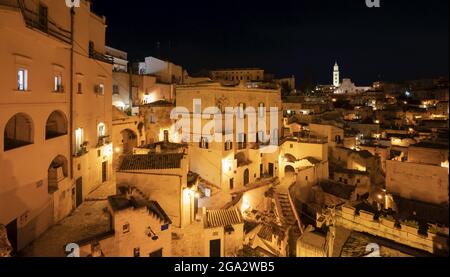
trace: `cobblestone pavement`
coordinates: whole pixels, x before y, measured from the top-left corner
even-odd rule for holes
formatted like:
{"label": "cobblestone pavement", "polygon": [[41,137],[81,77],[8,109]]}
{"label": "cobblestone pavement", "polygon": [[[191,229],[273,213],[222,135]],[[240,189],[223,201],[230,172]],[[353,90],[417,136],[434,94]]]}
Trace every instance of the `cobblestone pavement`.
{"label": "cobblestone pavement", "polygon": [[30,257],[66,257],[64,249],[67,244],[101,233],[105,232],[109,230],[109,216],[103,210],[107,205],[107,197],[115,194],[115,182],[110,181],[102,185],[88,196],[86,201],[70,215],[58,223],[53,226],[21,252],[21,256]]}

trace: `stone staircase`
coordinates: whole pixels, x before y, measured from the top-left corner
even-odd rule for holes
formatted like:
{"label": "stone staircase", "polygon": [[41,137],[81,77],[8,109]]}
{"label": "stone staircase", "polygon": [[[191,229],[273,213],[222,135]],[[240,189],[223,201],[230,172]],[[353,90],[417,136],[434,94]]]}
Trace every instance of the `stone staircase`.
{"label": "stone staircase", "polygon": [[297,220],[296,219],[289,200],[288,194],[283,192],[278,192],[273,196],[275,196],[275,200],[277,209],[283,225],[288,226],[292,226],[297,224]]}

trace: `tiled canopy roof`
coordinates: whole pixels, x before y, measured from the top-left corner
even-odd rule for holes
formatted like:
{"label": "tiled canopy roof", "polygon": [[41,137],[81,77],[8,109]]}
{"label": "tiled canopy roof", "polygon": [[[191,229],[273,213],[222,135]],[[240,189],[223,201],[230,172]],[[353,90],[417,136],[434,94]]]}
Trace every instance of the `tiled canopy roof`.
{"label": "tiled canopy roof", "polygon": [[223,210],[207,210],[206,213],[205,228],[226,227],[224,226],[240,224],[244,222],[241,214],[237,208],[231,208],[233,209]]}
{"label": "tiled canopy roof", "polygon": [[181,153],[174,153],[156,154],[152,154],[138,155],[130,155],[124,156],[122,162],[120,166],[119,171],[142,170],[165,169],[172,169],[181,168],[181,161],[185,155]]}

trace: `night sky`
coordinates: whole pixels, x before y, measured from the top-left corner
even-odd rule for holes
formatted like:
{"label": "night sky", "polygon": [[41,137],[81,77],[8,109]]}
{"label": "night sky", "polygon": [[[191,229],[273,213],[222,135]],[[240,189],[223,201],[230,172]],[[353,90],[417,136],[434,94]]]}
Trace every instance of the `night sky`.
{"label": "night sky", "polygon": [[[191,73],[206,69],[229,67],[261,67],[280,77],[296,75],[298,86],[306,76],[311,76],[316,83],[331,84],[331,72],[335,59],[341,67],[341,77],[349,77],[359,85],[370,84],[378,79],[391,81],[440,76],[447,76],[449,71],[449,0],[381,0],[381,8],[367,8],[364,0],[252,0],[205,1],[131,0],[125,1],[93,0],[94,12],[107,16],[107,45],[129,52],[131,61],[141,60],[147,56],[158,56],[183,66]],[[160,42],[160,48],[155,46]]]}

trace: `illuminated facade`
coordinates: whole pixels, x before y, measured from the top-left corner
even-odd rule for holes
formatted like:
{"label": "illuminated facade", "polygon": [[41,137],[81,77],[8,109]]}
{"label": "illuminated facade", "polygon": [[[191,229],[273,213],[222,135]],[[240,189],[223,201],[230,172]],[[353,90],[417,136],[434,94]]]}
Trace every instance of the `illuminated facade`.
{"label": "illuminated facade", "polygon": [[[274,138],[280,142],[282,137],[282,117],[280,91],[275,89],[250,88],[241,86],[235,87],[226,87],[216,83],[206,83],[202,84],[178,86],[177,91],[177,106],[187,108],[190,125],[190,149],[192,157],[190,164],[190,170],[198,174],[204,179],[221,188],[229,190],[243,187],[266,175],[277,176],[279,160],[278,146],[274,152],[263,154],[264,144],[251,142],[250,136],[267,139]],[[216,107],[222,110],[222,116],[227,107],[243,109],[253,106],[257,111],[259,107],[267,109],[255,117],[260,121],[265,122],[267,133],[256,133],[256,129],[250,134],[249,127],[249,116],[243,116],[245,126],[241,133],[237,134],[235,115],[232,127],[222,123],[222,129],[214,124],[213,116],[207,114],[208,119],[201,119],[201,126],[194,127],[194,110],[200,111],[209,107]],[[274,119],[277,124],[274,129],[270,125],[270,108],[276,108],[278,117]],[[201,100],[201,106],[193,106],[195,98]],[[209,141],[209,136],[220,137],[220,141]],[[205,127],[211,126],[211,124],[215,126],[210,130],[203,132]],[[221,118],[225,122],[225,115]]]}
{"label": "illuminated facade", "polygon": [[111,174],[112,148],[109,138],[111,127],[111,83],[112,61],[105,56],[105,19],[90,12],[90,1],[81,1],[81,7],[74,10],[73,17],[63,1],[16,1],[2,0],[0,4],[0,37],[9,39],[1,41],[0,52],[4,73],[0,77],[3,84],[0,99],[0,128],[4,135],[0,137],[0,172],[3,184],[0,188],[0,223],[5,224],[14,249],[19,250],[40,235],[48,228],[69,214],[73,209],[82,203],[87,194],[109,179]]}

